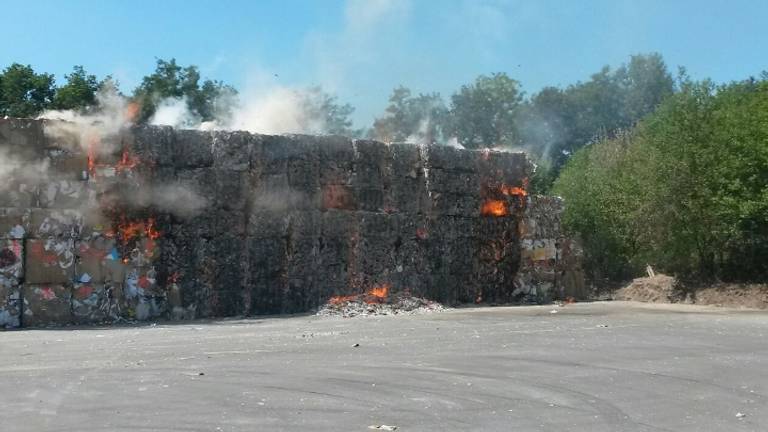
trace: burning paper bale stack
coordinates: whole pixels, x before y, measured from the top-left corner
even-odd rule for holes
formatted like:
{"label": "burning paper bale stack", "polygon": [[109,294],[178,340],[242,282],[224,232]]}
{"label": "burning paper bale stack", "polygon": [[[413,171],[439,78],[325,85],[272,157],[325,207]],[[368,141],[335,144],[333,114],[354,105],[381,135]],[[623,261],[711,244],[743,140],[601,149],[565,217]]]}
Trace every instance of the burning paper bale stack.
{"label": "burning paper bale stack", "polygon": [[[531,168],[524,154],[472,151],[315,136],[267,136],[236,132],[200,132],[158,127],[135,127],[108,134],[59,133],[68,129],[57,123],[13,119],[0,121],[0,151],[24,163],[1,168],[0,221],[0,325],[23,325],[166,317],[184,319],[198,317],[305,312],[321,306],[337,296],[359,296],[386,285],[393,300],[401,293],[446,303],[519,301],[520,297],[521,228],[529,205],[525,184]],[[549,286],[542,297],[557,291]],[[39,171],[25,174],[32,165]]]}

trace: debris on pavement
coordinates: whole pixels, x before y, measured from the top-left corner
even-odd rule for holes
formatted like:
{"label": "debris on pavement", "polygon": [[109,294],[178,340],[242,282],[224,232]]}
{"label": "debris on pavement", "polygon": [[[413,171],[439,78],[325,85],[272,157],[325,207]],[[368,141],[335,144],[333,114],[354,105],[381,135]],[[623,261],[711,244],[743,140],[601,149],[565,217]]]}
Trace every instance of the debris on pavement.
{"label": "debris on pavement", "polygon": [[447,309],[441,303],[418,297],[414,297],[408,291],[392,294],[385,290],[373,291],[357,295],[333,297],[317,311],[316,316],[340,316],[346,318],[361,316],[378,316],[382,315],[419,314],[443,311]]}
{"label": "debris on pavement", "polygon": [[385,425],[372,425],[367,428],[375,430],[394,431],[398,429],[398,427],[397,426]]}

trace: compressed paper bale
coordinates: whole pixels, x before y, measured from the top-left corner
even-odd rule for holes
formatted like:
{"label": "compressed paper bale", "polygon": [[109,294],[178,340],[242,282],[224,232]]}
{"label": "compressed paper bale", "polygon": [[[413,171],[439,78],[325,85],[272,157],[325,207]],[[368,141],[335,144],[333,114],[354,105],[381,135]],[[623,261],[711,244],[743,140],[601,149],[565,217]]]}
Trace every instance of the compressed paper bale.
{"label": "compressed paper bale", "polygon": [[248,223],[248,236],[256,238],[269,238],[282,237],[286,235],[289,223],[288,212],[278,211],[255,211],[250,215]]}
{"label": "compressed paper bale", "polygon": [[251,303],[251,313],[262,314],[272,314],[281,312],[283,302],[282,293],[287,285],[287,279],[286,242],[284,238],[278,237],[260,237],[247,239],[250,280],[249,288]]}
{"label": "compressed paper bale", "polygon": [[476,170],[474,163],[476,159],[477,152],[460,150],[453,147],[434,145],[424,146],[422,152],[424,162],[430,170],[435,169],[440,169],[457,171],[462,172],[472,172]]}
{"label": "compressed paper bale", "polygon": [[26,243],[25,282],[32,284],[64,284],[74,281],[75,267],[74,241],[70,239],[49,238],[47,239],[29,239]]}
{"label": "compressed paper bale", "polygon": [[131,150],[143,161],[149,162],[156,166],[163,167],[173,166],[177,160],[176,155],[174,133],[173,128],[166,126],[152,126],[140,125],[134,126],[131,130],[134,138]]}
{"label": "compressed paper bale", "polygon": [[[331,209],[353,211],[359,208],[359,201],[364,198],[360,192],[352,189],[348,185],[334,184],[329,184],[322,186],[320,208],[324,210],[329,210]],[[370,207],[370,203],[368,203],[367,207]]]}
{"label": "compressed paper bale", "polygon": [[213,138],[212,133],[190,130],[174,130],[174,166],[178,169],[211,167],[213,164]]}
{"label": "compressed paper bale", "polygon": [[83,213],[77,210],[67,209],[43,209],[35,208],[31,210],[29,237],[38,239],[54,237],[59,238],[76,238],[80,236],[83,226]]}
{"label": "compressed paper bale", "polygon": [[48,145],[48,141],[45,135],[44,130],[43,122],[37,120],[8,118],[0,118],[0,147],[6,148],[16,157],[23,160],[38,160],[43,158],[45,154],[45,150]]}
{"label": "compressed paper bale", "polygon": [[483,175],[475,172],[467,171],[453,171],[442,169],[434,168],[429,170],[430,188],[431,192],[446,193],[476,197],[480,195],[481,183]]}
{"label": "compressed paper bale", "polygon": [[91,240],[81,240],[76,242],[75,249],[76,258],[75,277],[75,281],[79,283],[89,284],[90,283],[103,284],[107,279],[108,274],[105,261],[110,260],[115,260],[116,244],[114,240],[103,237],[98,237]]}
{"label": "compressed paper bale", "polygon": [[73,321],[80,324],[95,323],[106,321],[113,321],[121,318],[121,313],[120,300],[118,296],[120,291],[115,289],[113,284],[75,284],[72,293],[72,303]]}
{"label": "compressed paper bale", "polygon": [[291,159],[286,162],[286,172],[289,186],[293,189],[307,193],[314,193],[320,188],[320,166],[317,154],[312,153],[303,158],[297,158]]}
{"label": "compressed paper bale", "polygon": [[212,140],[213,160],[213,168],[232,171],[247,171],[250,167],[250,162],[254,151],[259,152],[261,143],[260,136],[255,136],[245,132],[235,131],[214,131]]}
{"label": "compressed paper bale", "polygon": [[428,198],[426,174],[422,161],[419,147],[408,144],[394,144],[389,147],[392,160],[388,187],[385,191],[385,211],[389,211],[405,213],[423,213],[428,207]]}
{"label": "compressed paper bale", "polygon": [[24,312],[22,320],[25,326],[58,325],[69,323],[73,320],[71,305],[71,287],[67,285],[57,284],[37,284],[31,283],[23,286]]}
{"label": "compressed paper bale", "polygon": [[79,181],[85,181],[89,178],[88,157],[82,150],[78,149],[78,152],[64,151],[56,149],[54,150],[48,150],[48,159],[50,162],[48,172],[49,176],[58,180]]}
{"label": "compressed paper bale", "polygon": [[261,175],[287,174],[289,163],[297,161],[306,161],[317,160],[317,154],[312,154],[316,150],[316,146],[298,139],[294,136],[268,136],[264,135],[262,139],[261,151],[258,158],[254,157],[251,163],[253,169]]}
{"label": "compressed paper bale", "polygon": [[0,328],[15,328],[20,326],[21,300],[21,286],[17,283],[12,283],[7,279],[0,275]]}
{"label": "compressed paper bale", "polygon": [[43,182],[38,186],[38,206],[42,208],[61,209],[84,208],[89,201],[90,197],[90,191],[86,182],[79,180],[64,180],[60,179]]}
{"label": "compressed paper bale", "polygon": [[26,179],[14,178],[10,178],[4,184],[0,184],[0,207],[5,207],[28,208],[36,205],[38,192],[37,181],[30,181]]}
{"label": "compressed paper bale", "polygon": [[319,173],[321,185],[334,184],[348,185],[351,181],[353,171],[355,156],[355,150],[350,139],[342,137],[332,136],[328,137],[318,137]]}
{"label": "compressed paper bale", "polygon": [[29,225],[31,212],[29,209],[21,208],[0,208],[0,239],[23,239],[29,231]]}
{"label": "compressed paper bale", "polygon": [[477,170],[489,179],[494,181],[512,186],[522,186],[525,180],[529,178],[532,173],[532,165],[525,154],[521,152],[479,151],[474,152],[466,152],[468,157],[474,158]]}
{"label": "compressed paper bale", "polygon": [[381,142],[366,140],[354,140],[353,145],[355,152],[355,156],[353,167],[353,175],[351,179],[351,186],[359,188],[382,186],[387,178],[390,170],[387,156],[388,152],[387,146]]}
{"label": "compressed paper bale", "polygon": [[451,192],[433,192],[429,200],[431,204],[430,213],[435,215],[450,216],[475,217],[480,216],[483,200],[477,195],[456,194]]}
{"label": "compressed paper bale", "polygon": [[[217,208],[231,210],[241,210],[245,208],[250,188],[251,179],[248,172],[218,170],[210,168],[196,168],[194,169],[181,170],[177,172],[178,182],[173,185],[181,190],[187,190],[200,201],[200,210],[211,208]],[[167,210],[173,212],[172,207]]]}

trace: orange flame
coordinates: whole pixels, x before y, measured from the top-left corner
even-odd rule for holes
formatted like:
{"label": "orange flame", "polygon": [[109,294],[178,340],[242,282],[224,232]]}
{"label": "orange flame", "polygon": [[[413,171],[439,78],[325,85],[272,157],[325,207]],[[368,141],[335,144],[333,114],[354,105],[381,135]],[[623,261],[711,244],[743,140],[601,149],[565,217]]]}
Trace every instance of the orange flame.
{"label": "orange flame", "polygon": [[481,210],[481,215],[486,216],[493,216],[497,217],[508,216],[509,212],[506,202],[502,200],[488,200],[483,203]]}
{"label": "orange flame", "polygon": [[155,229],[155,218],[149,218],[145,221],[128,221],[123,218],[123,220],[117,224],[117,233],[115,231],[110,231],[105,234],[109,237],[114,237],[116,234],[120,236],[124,244],[128,243],[131,240],[140,236],[146,237],[149,241],[147,246],[147,250],[153,248],[155,240],[160,237],[161,233]]}
{"label": "orange flame", "polygon": [[389,285],[385,285],[375,286],[367,292],[367,296],[373,297],[377,299],[381,300],[385,299],[388,295],[389,291]]}
{"label": "orange flame", "polygon": [[91,177],[95,176],[96,160],[96,155],[100,140],[98,136],[95,136],[90,139],[87,152],[87,158],[88,172]]}
{"label": "orange flame", "polygon": [[512,187],[504,185],[502,185],[501,190],[504,195],[511,196],[515,196],[524,197],[528,195],[528,193],[524,188],[520,187]]}
{"label": "orange flame", "polygon": [[383,284],[381,285],[376,285],[365,293],[357,295],[335,296],[329,299],[328,303],[332,305],[338,305],[349,302],[361,300],[368,304],[383,303],[389,296],[390,284]]}
{"label": "orange flame", "polygon": [[140,105],[135,102],[130,102],[127,106],[124,112],[124,119],[129,122],[133,122],[137,118],[140,111]]}
{"label": "orange flame", "polygon": [[348,302],[353,301],[359,297],[356,295],[350,295],[346,296],[335,296],[330,298],[329,301],[330,304],[336,305]]}
{"label": "orange flame", "polygon": [[124,150],[120,160],[115,166],[116,171],[119,172],[132,169],[136,167],[140,162],[138,158],[131,156],[128,150]]}

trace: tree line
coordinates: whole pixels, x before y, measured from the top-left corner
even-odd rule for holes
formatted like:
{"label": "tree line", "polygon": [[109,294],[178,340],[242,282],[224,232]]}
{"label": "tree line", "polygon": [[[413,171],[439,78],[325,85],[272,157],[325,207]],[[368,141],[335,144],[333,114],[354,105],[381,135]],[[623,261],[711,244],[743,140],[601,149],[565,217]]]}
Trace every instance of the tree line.
{"label": "tree line", "polygon": [[[550,167],[556,172],[573,153],[594,138],[599,132],[628,127],[648,113],[672,92],[673,81],[660,54],[633,55],[629,62],[614,70],[607,66],[587,80],[564,88],[547,87],[526,98],[519,82],[502,73],[483,75],[458,89],[446,102],[439,93],[415,94],[403,85],[393,89],[388,106],[369,128],[353,131],[350,117],[355,108],[341,102],[317,86],[307,90],[307,109],[323,116],[329,133],[364,136],[389,142],[414,141],[430,143],[445,143],[452,140],[464,147],[473,149],[486,147],[521,148],[530,152],[544,165],[540,173]],[[30,65],[13,64],[0,73],[0,114],[15,117],[33,117],[47,109],[85,109],[96,104],[95,94],[100,87],[118,84],[109,76],[101,80],[86,72],[82,66],[75,66],[62,85],[57,87],[53,74],[35,72]],[[184,98],[192,115],[201,122],[228,117],[237,101],[238,91],[223,82],[202,78],[197,66],[181,66],[174,60],[158,59],[154,72],[144,77],[129,97],[139,103],[141,110],[138,121],[145,122],[154,114],[160,101],[167,98]]]}
{"label": "tree line", "polygon": [[768,135],[768,74],[759,78],[718,85],[708,80],[694,81],[681,74],[675,92],[633,128],[612,137],[608,136],[576,152],[568,162],[554,185],[554,192],[564,196],[567,202],[566,225],[581,236],[587,255],[588,268],[596,280],[621,280],[639,273],[647,264],[682,277],[702,280],[761,281],[768,279]]}

